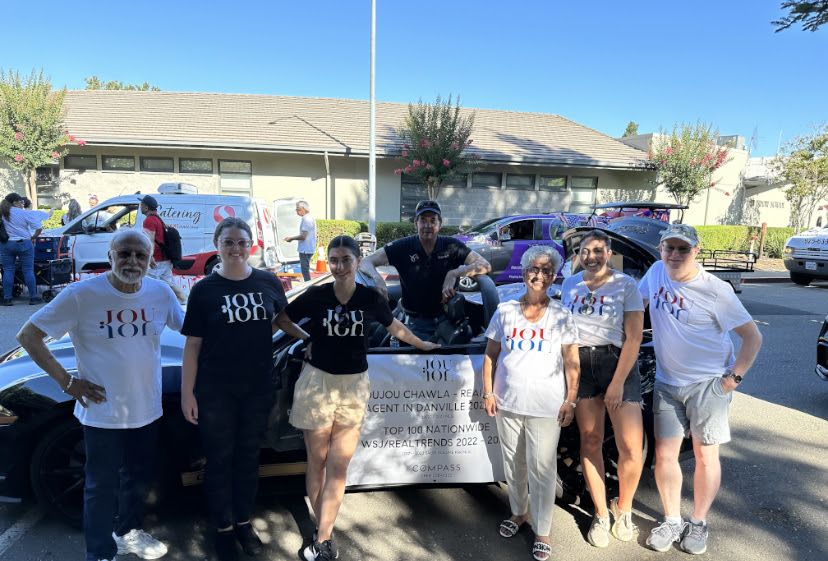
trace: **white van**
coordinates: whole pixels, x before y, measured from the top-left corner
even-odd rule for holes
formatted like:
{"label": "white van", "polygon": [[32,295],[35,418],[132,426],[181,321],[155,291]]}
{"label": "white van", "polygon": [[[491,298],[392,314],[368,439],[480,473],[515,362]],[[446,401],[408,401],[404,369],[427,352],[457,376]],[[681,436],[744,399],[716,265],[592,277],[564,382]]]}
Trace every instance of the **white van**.
{"label": "white van", "polygon": [[789,272],[792,282],[801,285],[806,285],[815,280],[821,281],[828,280],[828,228],[820,227],[815,227],[789,238],[785,244],[783,262]]}
{"label": "white van", "polygon": [[[289,249],[288,244],[280,244],[275,241],[291,234],[277,231],[266,200],[241,196],[197,194],[196,186],[184,183],[164,183],[158,189],[158,194],[151,194],[160,203],[157,212],[166,225],[175,227],[181,235],[183,263],[180,268],[174,270],[174,274],[199,276],[211,273],[218,260],[212,237],[216,226],[222,219],[233,216],[243,218],[250,226],[253,233],[253,244],[249,261],[252,267],[274,269],[285,263],[298,261],[298,255],[284,254],[281,248]],[[109,269],[107,252],[111,237],[118,228],[142,227],[144,217],[140,210],[140,199],[144,195],[139,193],[112,198],[91,209],[63,227],[45,232],[44,235],[70,235],[71,254],[74,260],[76,278],[89,273],[99,273]],[[285,215],[286,211],[274,205],[274,214]],[[289,209],[295,214],[295,201]],[[286,205],[294,199],[284,199]]]}

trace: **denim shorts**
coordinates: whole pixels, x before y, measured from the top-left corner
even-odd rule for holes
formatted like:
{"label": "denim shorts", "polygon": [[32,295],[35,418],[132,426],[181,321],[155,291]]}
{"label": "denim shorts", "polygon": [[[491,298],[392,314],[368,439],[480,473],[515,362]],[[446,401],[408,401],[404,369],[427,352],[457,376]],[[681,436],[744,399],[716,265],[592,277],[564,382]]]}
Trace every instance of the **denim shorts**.
{"label": "denim shorts", "polygon": [[[589,346],[579,347],[580,371],[581,371],[578,392],[578,399],[587,399],[605,394],[614,376],[620,355],[621,349],[613,345],[589,347]],[[641,385],[637,359],[625,380],[623,392],[623,402],[641,403]]]}
{"label": "denim shorts", "polygon": [[717,376],[712,378],[686,386],[674,386],[656,379],[654,391],[654,429],[656,438],[677,438],[692,435],[694,439],[704,444],[719,444],[729,442],[731,438],[728,418],[732,394],[724,391],[721,378]]}

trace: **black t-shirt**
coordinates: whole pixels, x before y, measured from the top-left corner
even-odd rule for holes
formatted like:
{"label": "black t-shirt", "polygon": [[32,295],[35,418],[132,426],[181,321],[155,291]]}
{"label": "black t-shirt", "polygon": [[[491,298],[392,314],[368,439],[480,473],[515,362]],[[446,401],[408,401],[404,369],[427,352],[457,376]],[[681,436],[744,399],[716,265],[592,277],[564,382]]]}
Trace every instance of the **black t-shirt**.
{"label": "black t-shirt", "polygon": [[310,364],[330,374],[352,374],[364,372],[368,368],[366,354],[368,347],[368,340],[366,331],[374,320],[387,327],[392,323],[394,318],[386,300],[377,290],[358,284],[354,293],[346,304],[341,304],[336,297],[332,283],[311,287],[284,308],[288,316],[295,324],[305,317],[311,320],[302,327],[310,334],[312,343]]}
{"label": "black t-shirt", "polygon": [[287,303],[282,283],[274,274],[254,268],[251,275],[243,280],[229,280],[215,272],[199,281],[192,287],[181,333],[186,336],[195,336],[203,339],[198,361],[197,389],[216,388],[230,383],[266,387],[272,383],[273,358],[272,353],[272,321],[275,315],[285,307]]}
{"label": "black t-shirt", "polygon": [[399,274],[405,308],[425,317],[436,317],[442,315],[442,287],[448,272],[464,264],[467,257],[471,251],[465,244],[454,238],[447,236],[437,236],[436,246],[429,257],[424,250],[418,236],[414,235],[394,241],[384,246],[390,264],[396,268]]}

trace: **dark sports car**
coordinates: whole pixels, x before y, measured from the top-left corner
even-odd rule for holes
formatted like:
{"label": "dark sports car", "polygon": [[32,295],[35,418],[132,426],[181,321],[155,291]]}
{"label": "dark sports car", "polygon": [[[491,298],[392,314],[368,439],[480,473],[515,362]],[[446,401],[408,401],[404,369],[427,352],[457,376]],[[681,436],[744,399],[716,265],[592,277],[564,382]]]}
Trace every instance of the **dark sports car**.
{"label": "dark sports car", "polygon": [[[369,327],[372,348],[369,353],[372,392],[358,448],[349,473],[348,486],[361,487],[422,483],[439,484],[487,483],[504,479],[495,424],[482,408],[480,374],[486,343],[483,333],[503,293],[515,294],[514,286],[496,288],[490,278],[481,276],[479,302],[465,301],[438,331],[442,348],[427,354],[409,348],[389,347],[389,335],[379,324]],[[32,494],[50,512],[71,523],[79,525],[82,500],[84,456],[83,430],[72,414],[73,402],[19,347],[0,357],[0,494],[22,497]],[[200,483],[205,464],[196,427],[186,422],[180,410],[179,393],[184,336],[168,330],[162,335],[163,415],[161,435],[162,480],[181,487]],[[303,436],[287,422],[295,384],[302,366],[303,344],[278,332],[273,338],[274,375],[278,391],[261,457],[260,476],[265,477],[302,474],[305,466]],[[560,434],[559,499],[576,503],[585,492],[579,464],[579,437],[574,423]],[[645,407],[645,457],[648,466],[653,462],[652,393],[655,365],[651,346],[644,344],[639,358]],[[74,349],[67,336],[48,345],[69,372],[76,371]],[[624,269],[641,274],[647,267],[647,252],[633,251],[624,260]],[[607,472],[612,477],[615,471],[614,439],[608,422],[605,449]],[[288,295],[290,300],[305,288],[300,288]],[[327,282],[326,276],[313,282]]]}
{"label": "dark sports car", "polygon": [[817,344],[817,356],[815,372],[823,381],[828,381],[828,317],[826,317],[818,337]]}

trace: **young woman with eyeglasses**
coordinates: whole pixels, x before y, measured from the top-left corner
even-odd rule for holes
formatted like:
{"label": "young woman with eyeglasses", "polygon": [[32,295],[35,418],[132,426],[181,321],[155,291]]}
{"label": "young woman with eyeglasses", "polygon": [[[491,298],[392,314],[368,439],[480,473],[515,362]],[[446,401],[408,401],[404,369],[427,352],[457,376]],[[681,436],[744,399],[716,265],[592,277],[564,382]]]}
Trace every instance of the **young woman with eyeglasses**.
{"label": "young woman with eyeglasses", "polygon": [[183,354],[181,400],[182,411],[188,421],[199,426],[207,462],[204,485],[212,518],[217,530],[215,545],[218,561],[238,560],[237,540],[247,555],[255,555],[263,545],[250,523],[258,482],[259,454],[270,411],[275,401],[275,388],[273,376],[272,336],[275,331],[275,317],[287,304],[281,281],[273,273],[252,268],[248,263],[253,233],[245,220],[233,217],[222,220],[215,230],[213,240],[221,261],[221,267],[192,287],[181,333],[187,337]]}
{"label": "young woman with eyeglasses", "polygon": [[[643,327],[643,303],[634,279],[608,266],[612,255],[609,236],[601,230],[592,230],[581,239],[579,255],[582,271],[566,279],[563,284],[561,301],[572,313],[578,327],[581,371],[576,418],[580,433],[580,448],[583,473],[595,507],[594,518],[587,535],[589,543],[597,547],[608,547],[610,533],[622,542],[634,538],[634,526],[631,520],[632,500],[638,485],[643,465],[643,427],[641,407],[640,378],[637,362]],[[618,454],[619,497],[613,499],[607,508],[602,449],[606,411],[612,422]],[[612,511],[612,525],[608,514]]]}
{"label": "young woman with eyeglasses", "polygon": [[[276,318],[277,325],[287,334],[307,342],[306,362],[296,384],[290,419],[291,424],[303,431],[307,453],[306,488],[318,526],[313,542],[302,551],[307,561],[328,561],[336,558],[339,554],[332,540],[333,526],[343,499],[348,466],[355,451],[370,392],[367,368],[368,328],[374,320],[385,326],[391,335],[424,351],[432,350],[440,345],[422,341],[393,316],[385,298],[378,290],[356,283],[355,276],[361,260],[359,246],[352,236],[337,236],[328,245],[328,266],[334,282],[310,287],[287,306]],[[311,320],[305,325],[306,331],[295,324],[304,318]]]}

